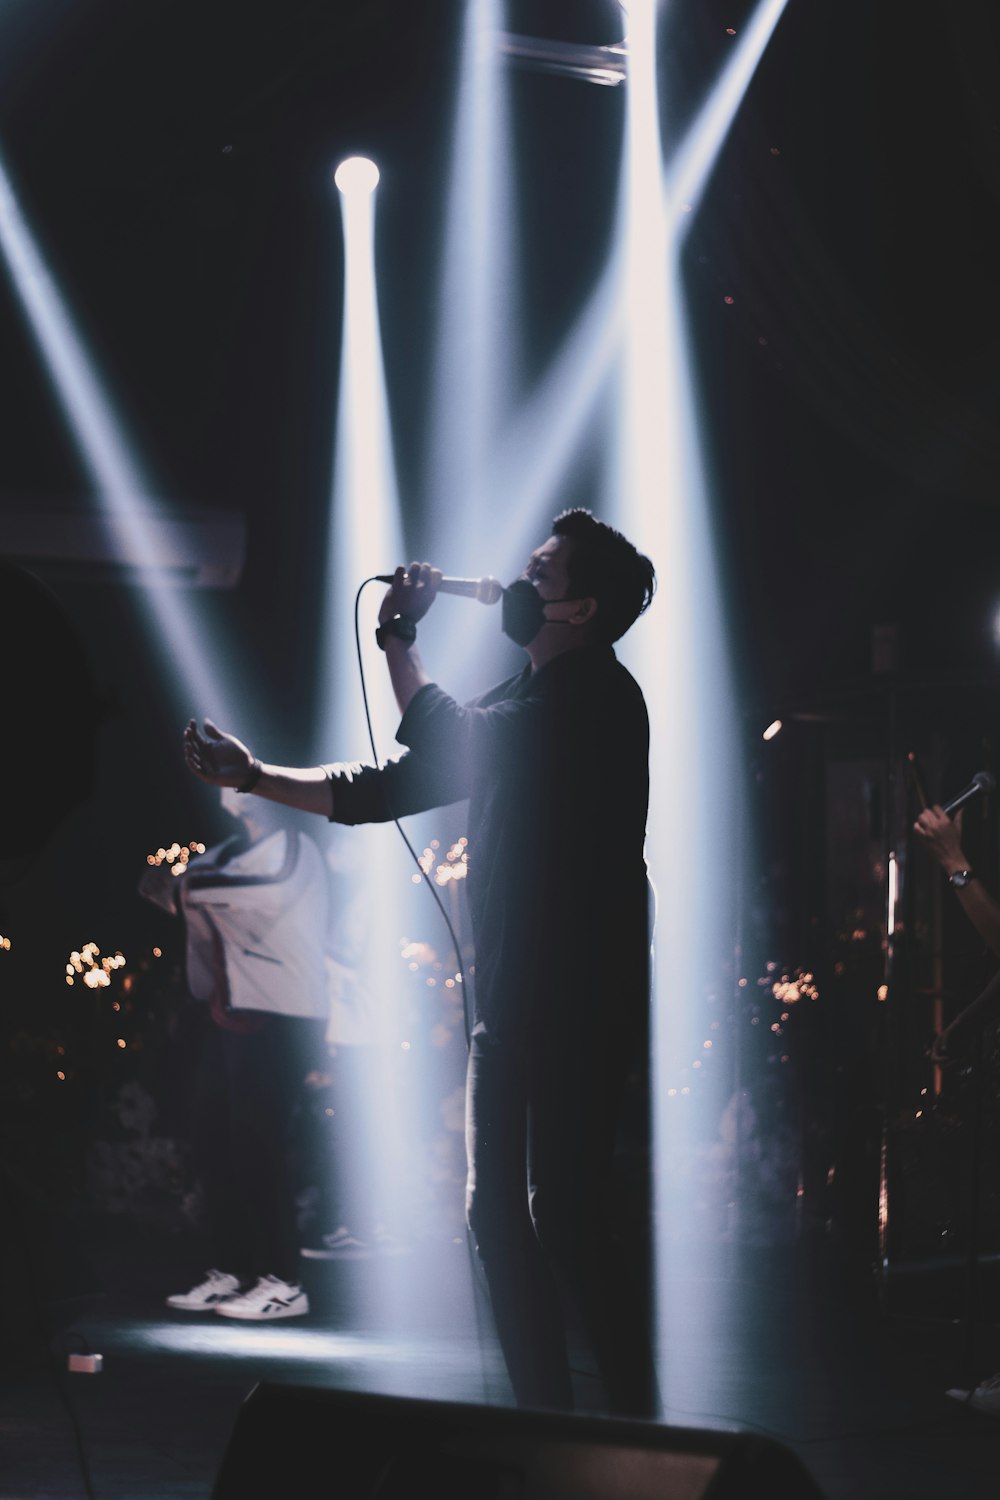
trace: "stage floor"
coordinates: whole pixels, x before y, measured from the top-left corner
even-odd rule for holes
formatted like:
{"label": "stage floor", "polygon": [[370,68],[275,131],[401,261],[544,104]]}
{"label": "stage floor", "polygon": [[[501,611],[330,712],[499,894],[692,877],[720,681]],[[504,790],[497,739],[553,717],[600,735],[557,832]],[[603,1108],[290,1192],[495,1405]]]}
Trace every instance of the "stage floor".
{"label": "stage floor", "polygon": [[[75,1272],[32,1285],[27,1275],[7,1279],[9,1336],[4,1339],[0,1500],[208,1500],[246,1397],[262,1384],[510,1407],[510,1395],[465,1239],[447,1235],[355,1261],[302,1261],[312,1307],[307,1317],[264,1325],[169,1312],[162,1299],[182,1288],[197,1245],[108,1223],[82,1228],[85,1238],[51,1261]],[[945,1396],[946,1387],[965,1383],[973,1356],[982,1375],[1000,1367],[1000,1338],[993,1323],[947,1315],[947,1299],[913,1278],[896,1312],[869,1275],[820,1233],[782,1245],[713,1245],[676,1257],[659,1357],[668,1426],[677,1429],[765,1435],[797,1456],[829,1500],[995,1500],[1000,1459],[1000,1421],[980,1416]],[[320,1458],[330,1485],[314,1493],[337,1495],[338,1435],[332,1425]],[[597,1386],[582,1357],[574,1367],[583,1418]],[[68,1373],[68,1355],[100,1352],[104,1367],[96,1374]],[[300,1500],[291,1489],[273,1500]]]}

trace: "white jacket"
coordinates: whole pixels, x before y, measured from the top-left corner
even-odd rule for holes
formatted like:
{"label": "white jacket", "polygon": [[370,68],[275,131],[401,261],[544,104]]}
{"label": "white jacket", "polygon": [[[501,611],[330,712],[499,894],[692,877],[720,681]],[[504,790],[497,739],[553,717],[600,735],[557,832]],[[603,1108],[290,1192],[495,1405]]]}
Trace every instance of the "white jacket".
{"label": "white jacket", "polygon": [[[315,842],[302,832],[280,830],[232,855],[233,840],[219,844],[190,860],[184,874],[171,880],[171,894],[186,923],[186,965],[189,990],[198,999],[208,1000],[212,990],[212,929],[222,939],[231,1008],[321,1019],[328,1018],[329,1002],[325,955],[329,916],[328,868]],[[142,894],[158,899],[148,887]]]}

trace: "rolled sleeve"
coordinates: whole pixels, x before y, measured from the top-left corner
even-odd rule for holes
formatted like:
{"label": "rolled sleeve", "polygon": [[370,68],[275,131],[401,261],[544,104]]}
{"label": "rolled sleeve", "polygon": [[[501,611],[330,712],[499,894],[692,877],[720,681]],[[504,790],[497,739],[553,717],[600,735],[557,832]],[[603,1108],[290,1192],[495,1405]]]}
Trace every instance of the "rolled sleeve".
{"label": "rolled sleeve", "polygon": [[328,821],[351,826],[385,822],[462,800],[467,794],[464,780],[454,774],[454,768],[407,750],[381,767],[358,762],[331,763],[325,766],[330,785],[331,800]]}

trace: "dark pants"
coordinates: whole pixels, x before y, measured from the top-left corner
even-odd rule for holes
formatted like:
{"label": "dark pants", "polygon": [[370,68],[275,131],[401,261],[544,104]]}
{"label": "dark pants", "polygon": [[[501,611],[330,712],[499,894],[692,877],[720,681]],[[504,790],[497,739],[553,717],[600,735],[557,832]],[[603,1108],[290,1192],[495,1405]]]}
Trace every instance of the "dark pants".
{"label": "dark pants", "polygon": [[579,1032],[524,1051],[473,1036],[468,1064],[466,1138],[468,1162],[467,1218],[486,1278],[499,1339],[518,1406],[572,1411],[573,1397],[567,1341],[567,1311],[575,1313],[604,1385],[609,1414],[655,1419],[660,1412],[651,1336],[650,1215],[621,1216],[615,1199],[614,1150],[629,1061],[609,1036]]}
{"label": "dark pants", "polygon": [[193,1100],[192,1141],[193,1167],[204,1188],[208,1235],[216,1267],[252,1279],[271,1273],[289,1282],[297,1282],[300,1252],[296,1200],[297,1173],[292,1148],[292,1123],[306,1073],[315,1065],[322,1041],[323,1022],[268,1014],[260,1030],[241,1035],[207,1022]]}

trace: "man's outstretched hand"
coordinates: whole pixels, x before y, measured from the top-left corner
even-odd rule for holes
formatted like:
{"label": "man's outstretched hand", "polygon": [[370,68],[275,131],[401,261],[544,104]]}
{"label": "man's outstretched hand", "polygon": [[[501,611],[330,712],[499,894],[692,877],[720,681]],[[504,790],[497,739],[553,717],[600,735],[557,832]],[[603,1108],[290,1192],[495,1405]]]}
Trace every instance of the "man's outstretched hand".
{"label": "man's outstretched hand", "polygon": [[187,767],[202,780],[212,785],[238,787],[245,783],[256,763],[255,758],[249,748],[234,736],[222,731],[210,720],[206,719],[201,730],[194,719],[188,722],[183,734],[184,756]]}

